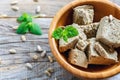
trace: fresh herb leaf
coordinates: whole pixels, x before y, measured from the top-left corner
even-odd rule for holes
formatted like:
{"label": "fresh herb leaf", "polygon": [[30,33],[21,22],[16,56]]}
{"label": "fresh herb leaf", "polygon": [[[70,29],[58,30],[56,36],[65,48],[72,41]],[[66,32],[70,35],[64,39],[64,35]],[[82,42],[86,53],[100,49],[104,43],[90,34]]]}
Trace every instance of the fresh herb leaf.
{"label": "fresh herb leaf", "polygon": [[29,14],[25,13],[23,13],[22,16],[18,17],[17,20],[19,22],[32,22],[32,18]]}
{"label": "fresh herb leaf", "polygon": [[56,39],[60,39],[62,37],[62,33],[63,29],[60,27],[58,28],[52,33],[52,37],[54,37]]}
{"label": "fresh herb leaf", "polygon": [[41,29],[39,25],[35,23],[30,23],[29,26],[30,31],[32,34],[41,35],[42,33]]}
{"label": "fresh herb leaf", "polygon": [[63,40],[66,42],[68,42],[68,38],[65,34],[63,37]]}
{"label": "fresh herb leaf", "polygon": [[67,42],[69,40],[67,39],[78,35],[79,34],[76,28],[71,25],[68,26],[66,26],[64,30],[61,28],[60,27],[55,30],[52,35],[52,37],[55,37],[53,38],[58,39],[63,38],[63,40]]}
{"label": "fresh herb leaf", "polygon": [[16,32],[19,34],[24,34],[29,31],[27,30],[30,29],[26,26],[27,22],[22,22],[19,26]]}
{"label": "fresh herb leaf", "polygon": [[16,32],[19,34],[24,34],[29,31],[30,32],[33,34],[39,35],[43,34],[42,33],[40,26],[37,24],[32,22],[32,18],[34,18],[32,16],[26,13],[23,13],[22,16],[18,17],[17,20],[18,22],[22,22],[19,26],[19,27]]}
{"label": "fresh herb leaf", "polygon": [[77,29],[71,25],[68,26],[67,25],[65,29],[67,37],[70,38],[78,35],[79,34]]}

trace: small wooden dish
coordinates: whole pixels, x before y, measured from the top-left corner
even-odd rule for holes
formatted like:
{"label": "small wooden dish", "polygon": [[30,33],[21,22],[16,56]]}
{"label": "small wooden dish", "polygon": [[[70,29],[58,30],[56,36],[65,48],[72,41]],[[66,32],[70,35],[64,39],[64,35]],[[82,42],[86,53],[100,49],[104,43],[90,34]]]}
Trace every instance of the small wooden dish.
{"label": "small wooden dish", "polygon": [[[61,9],[55,16],[51,24],[49,31],[49,42],[51,50],[54,56],[61,66],[76,76],[80,77],[91,78],[104,78],[112,76],[120,72],[120,63],[114,64],[115,65],[105,66],[97,66],[91,65],[86,69],[74,66],[69,63],[68,62],[65,56],[59,52],[58,47],[58,43],[53,37],[52,39],[52,34],[55,29],[59,26],[68,25],[68,24],[72,24],[73,10],[74,7],[86,4],[93,5],[95,9],[94,23],[95,22],[100,21],[101,18],[108,15],[112,14],[115,17],[119,19],[120,19],[120,8],[118,6],[111,2],[107,0],[77,0],[75,1],[74,1],[70,3]],[[120,52],[120,49],[119,50]]]}

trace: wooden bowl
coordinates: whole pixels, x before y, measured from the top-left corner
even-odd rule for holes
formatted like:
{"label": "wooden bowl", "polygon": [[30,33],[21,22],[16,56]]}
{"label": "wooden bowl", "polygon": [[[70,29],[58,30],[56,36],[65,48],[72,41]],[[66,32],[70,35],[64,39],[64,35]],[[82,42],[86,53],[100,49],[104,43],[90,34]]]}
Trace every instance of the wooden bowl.
{"label": "wooden bowl", "polygon": [[105,66],[97,66],[91,65],[86,69],[74,66],[69,63],[68,62],[65,56],[63,55],[65,54],[60,53],[58,49],[58,43],[53,37],[52,39],[52,34],[55,29],[59,26],[68,25],[68,24],[72,24],[73,10],[74,7],[86,4],[89,4],[94,6],[95,10],[94,22],[100,21],[101,18],[108,15],[112,14],[115,17],[119,19],[120,19],[120,8],[118,6],[111,2],[107,0],[78,0],[74,1],[70,3],[61,9],[55,16],[51,24],[49,31],[49,42],[51,50],[54,56],[60,65],[71,73],[75,75],[75,76],[89,78],[104,78],[112,76],[120,72],[120,63],[114,64],[115,65]]}

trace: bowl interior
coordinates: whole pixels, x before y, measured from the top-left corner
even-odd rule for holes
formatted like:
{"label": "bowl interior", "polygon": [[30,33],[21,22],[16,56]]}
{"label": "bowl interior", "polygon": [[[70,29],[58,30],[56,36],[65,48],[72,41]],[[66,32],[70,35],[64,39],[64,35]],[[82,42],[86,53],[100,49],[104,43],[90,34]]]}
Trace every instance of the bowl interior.
{"label": "bowl interior", "polygon": [[[67,25],[72,24],[73,20],[72,21],[73,15],[73,9],[74,7],[86,4],[93,5],[94,7],[95,13],[94,18],[94,22],[96,22],[100,21],[101,18],[105,16],[107,16],[111,14],[115,17],[119,19],[120,19],[120,10],[117,8],[116,8],[114,4],[112,5],[107,4],[102,2],[97,2],[97,0],[95,1],[88,1],[80,3],[74,3],[76,4],[72,3],[74,4],[66,10],[65,11],[61,16],[60,14],[60,19],[57,21],[56,28],[59,26]],[[80,67],[74,66],[76,68],[84,71],[91,72],[101,72],[109,70],[114,68],[120,65],[120,63],[119,63],[117,64],[116,64],[108,66],[102,66],[88,65],[90,66],[86,69]],[[64,54],[66,53],[62,54],[60,52],[60,56],[62,56],[67,63],[67,57],[65,56],[68,56]],[[58,48],[58,43],[56,40],[56,45]]]}

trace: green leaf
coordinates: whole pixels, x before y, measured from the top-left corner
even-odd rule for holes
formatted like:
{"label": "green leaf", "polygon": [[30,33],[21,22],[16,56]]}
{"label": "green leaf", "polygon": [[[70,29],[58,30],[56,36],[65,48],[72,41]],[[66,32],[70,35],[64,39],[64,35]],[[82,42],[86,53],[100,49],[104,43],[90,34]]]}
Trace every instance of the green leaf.
{"label": "green leaf", "polygon": [[32,18],[29,14],[25,13],[23,13],[22,16],[18,17],[17,20],[19,22],[32,22]]}
{"label": "green leaf", "polygon": [[26,26],[27,22],[22,22],[19,26],[16,32],[19,34],[24,34],[29,31],[27,30],[30,29]]}
{"label": "green leaf", "polygon": [[41,29],[39,25],[35,23],[29,23],[29,29],[32,34],[41,35],[42,33]]}
{"label": "green leaf", "polygon": [[71,25],[67,26],[66,26],[65,30],[67,34],[66,34],[68,38],[70,38],[78,35],[79,34],[77,29]]}
{"label": "green leaf", "polygon": [[68,42],[68,38],[65,34],[63,37],[63,40],[66,42]]}
{"label": "green leaf", "polygon": [[68,26],[66,26],[64,30],[62,28],[58,28],[52,33],[52,37],[55,37],[53,38],[58,39],[63,38],[65,42],[66,41],[67,42],[69,40],[67,39],[78,35],[79,34],[77,29],[71,25]]}
{"label": "green leaf", "polygon": [[54,37],[56,39],[60,39],[62,37],[62,33],[63,29],[60,27],[58,28],[52,33],[52,37]]}

